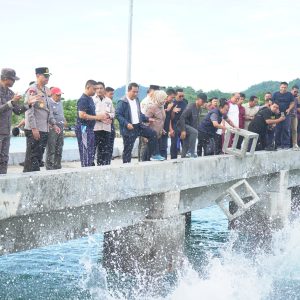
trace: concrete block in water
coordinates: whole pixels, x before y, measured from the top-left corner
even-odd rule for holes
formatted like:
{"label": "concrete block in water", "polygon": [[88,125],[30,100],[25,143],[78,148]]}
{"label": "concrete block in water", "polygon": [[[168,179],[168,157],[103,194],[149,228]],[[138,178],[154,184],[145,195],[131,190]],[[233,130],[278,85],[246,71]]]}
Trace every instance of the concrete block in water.
{"label": "concrete block in water", "polygon": [[[260,200],[260,199],[256,193],[249,184],[246,180],[242,180],[231,186],[229,189],[228,189],[220,196],[216,200],[216,202],[223,211],[229,220],[229,222],[245,213],[248,209]],[[232,209],[230,208],[235,207]]]}

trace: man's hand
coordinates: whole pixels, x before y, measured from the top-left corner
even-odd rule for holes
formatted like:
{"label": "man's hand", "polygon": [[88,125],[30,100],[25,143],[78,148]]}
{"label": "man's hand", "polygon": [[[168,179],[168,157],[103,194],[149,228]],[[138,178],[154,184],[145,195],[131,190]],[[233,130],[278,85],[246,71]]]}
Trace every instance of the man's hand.
{"label": "man's hand", "polygon": [[184,140],[186,137],[186,131],[182,131],[180,137],[181,140]]}
{"label": "man's hand", "polygon": [[96,120],[99,121],[105,121],[110,118],[108,114],[104,112],[105,113],[100,113],[96,115]]}
{"label": "man's hand", "polygon": [[286,118],[283,114],[278,120],[280,120],[280,122],[284,121]]}
{"label": "man's hand", "polygon": [[58,134],[60,134],[61,130],[60,129],[57,125],[53,125],[53,127],[52,127],[54,131]]}
{"label": "man's hand", "polygon": [[173,110],[174,113],[177,113],[181,111],[181,108],[179,108],[178,109],[177,104]]}
{"label": "man's hand", "polygon": [[174,138],[175,136],[175,131],[174,130],[170,130],[169,133],[170,138]]}
{"label": "man's hand", "polygon": [[17,94],[16,93],[12,99],[13,102],[19,102],[22,98],[22,96]]}
{"label": "man's hand", "polygon": [[38,129],[34,128],[32,130],[33,138],[36,140],[40,140],[40,134]]}
{"label": "man's hand", "polygon": [[127,126],[127,129],[132,130],[135,128],[133,126],[130,122]]}
{"label": "man's hand", "polygon": [[28,105],[31,105],[35,103],[40,100],[40,96],[36,95],[34,96],[29,96],[28,99]]}
{"label": "man's hand", "polygon": [[288,108],[286,111],[287,116],[289,114],[290,114],[291,109]]}
{"label": "man's hand", "polygon": [[166,111],[168,111],[172,110],[173,106],[173,103],[169,103],[166,109]]}
{"label": "man's hand", "polygon": [[109,118],[102,121],[102,122],[106,124],[112,124],[112,120]]}

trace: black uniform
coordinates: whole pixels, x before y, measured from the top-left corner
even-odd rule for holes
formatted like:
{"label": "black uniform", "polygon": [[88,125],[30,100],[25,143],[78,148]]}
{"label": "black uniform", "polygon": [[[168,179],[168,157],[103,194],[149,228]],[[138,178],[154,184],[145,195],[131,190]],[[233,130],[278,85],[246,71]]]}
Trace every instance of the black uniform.
{"label": "black uniform", "polygon": [[258,142],[256,147],[256,151],[263,150],[265,149],[266,145],[266,136],[267,130],[269,125],[266,122],[266,120],[275,119],[279,117],[280,116],[272,112],[270,108],[266,107],[265,107],[261,109],[260,109],[253,119],[249,125],[248,130],[255,133],[259,134]]}

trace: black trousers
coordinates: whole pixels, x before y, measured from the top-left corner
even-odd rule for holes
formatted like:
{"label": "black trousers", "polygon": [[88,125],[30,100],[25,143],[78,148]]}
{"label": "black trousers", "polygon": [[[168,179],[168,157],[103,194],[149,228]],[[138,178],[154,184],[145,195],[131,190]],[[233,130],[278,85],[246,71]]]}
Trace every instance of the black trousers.
{"label": "black trousers", "polygon": [[164,134],[166,135],[162,135],[158,141],[159,145],[159,151],[161,156],[165,157],[166,160],[167,158],[168,141],[168,133]]}
{"label": "black trousers", "polygon": [[30,130],[25,130],[26,142],[26,153],[23,172],[41,171],[40,170],[40,163],[42,160],[45,149],[47,144],[48,136],[48,132],[39,132],[40,134],[40,139],[36,141],[33,137],[32,131]]}
{"label": "black trousers", "polygon": [[215,136],[211,136],[206,133],[199,131],[198,132],[198,137],[197,154],[198,156],[202,156],[202,148],[203,150],[203,155],[206,156],[211,155],[215,155],[216,151],[215,138]]}
{"label": "black trousers", "polygon": [[[266,131],[265,133],[265,131],[263,132],[257,132],[255,133],[259,134],[258,140],[256,146],[255,151],[258,151],[265,150],[265,149],[267,145]],[[249,143],[248,147],[248,151],[250,151],[252,145],[252,141],[253,141],[252,139]]]}
{"label": "black trousers", "polygon": [[178,128],[175,127],[173,128],[174,132],[174,137],[171,137],[171,147],[170,149],[171,159],[177,159],[178,153],[178,144],[179,136],[179,132]]}
{"label": "black trousers", "polygon": [[134,128],[135,129],[131,130],[130,135],[124,135],[123,138],[124,149],[123,152],[123,163],[129,163],[131,162],[131,158],[132,152],[136,138],[140,136],[144,137],[148,139],[148,143],[150,154],[150,155],[154,155],[157,154],[158,144],[156,132],[150,128],[142,124],[133,124]]}
{"label": "black trousers", "polygon": [[215,148],[216,155],[222,154],[222,135],[218,134],[216,134],[215,137],[215,142],[216,150]]}
{"label": "black trousers", "polygon": [[146,140],[142,137],[140,137],[139,140],[139,149],[138,157],[139,161],[150,161],[151,154],[150,151],[148,143],[148,141],[144,141]]}
{"label": "black trousers", "polygon": [[113,159],[113,151],[115,138],[116,134],[115,131],[115,127],[113,123],[112,122],[111,127],[110,139],[109,145],[110,143],[110,147],[111,159]]}
{"label": "black trousers", "polygon": [[98,166],[103,165],[109,165],[111,162],[111,149],[110,140],[111,132],[100,130],[98,131],[94,131],[95,137],[95,152],[97,153],[96,158],[97,156],[97,164]]}

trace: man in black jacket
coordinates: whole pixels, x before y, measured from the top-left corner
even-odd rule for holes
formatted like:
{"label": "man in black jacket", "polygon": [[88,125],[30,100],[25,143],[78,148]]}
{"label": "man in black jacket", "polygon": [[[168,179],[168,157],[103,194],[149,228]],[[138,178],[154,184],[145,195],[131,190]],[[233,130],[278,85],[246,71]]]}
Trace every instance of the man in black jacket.
{"label": "man in black jacket", "polygon": [[207,100],[207,95],[203,93],[198,93],[195,103],[190,103],[183,112],[178,122],[178,127],[181,132],[180,138],[183,140],[182,158],[186,157],[191,158],[196,158],[197,154],[195,153],[195,149],[196,141],[198,134],[199,116],[201,113],[201,108]]}
{"label": "man in black jacket", "polygon": [[[273,102],[271,106],[269,107],[265,107],[259,110],[249,125],[248,130],[255,133],[259,134],[258,143],[257,141],[256,149],[254,150],[258,151],[261,150],[265,150],[266,146],[266,137],[267,131],[269,126],[274,126],[284,121],[285,121],[286,117],[285,118],[284,113],[280,115],[280,103],[278,102]],[[251,147],[251,145],[249,145],[249,150]]]}

